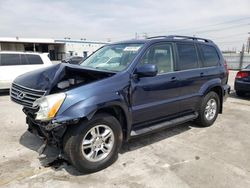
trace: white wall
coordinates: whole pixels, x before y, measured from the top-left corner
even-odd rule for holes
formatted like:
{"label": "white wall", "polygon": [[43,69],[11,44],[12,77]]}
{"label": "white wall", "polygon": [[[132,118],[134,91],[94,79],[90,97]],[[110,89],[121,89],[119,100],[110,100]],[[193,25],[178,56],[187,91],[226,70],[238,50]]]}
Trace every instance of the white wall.
{"label": "white wall", "polygon": [[89,43],[85,42],[87,43],[69,42],[65,42],[65,50],[67,58],[69,55],[70,57],[70,51],[74,52],[73,53],[73,55],[83,56],[83,52],[86,51],[88,56],[98,49],[104,45],[104,44],[93,43]]}
{"label": "white wall", "polygon": [[238,53],[224,53],[223,55],[227,62],[228,68],[234,70],[238,70],[243,68],[250,64],[250,54],[246,53],[244,53],[242,65],[242,67],[240,67],[240,55],[242,54]]}

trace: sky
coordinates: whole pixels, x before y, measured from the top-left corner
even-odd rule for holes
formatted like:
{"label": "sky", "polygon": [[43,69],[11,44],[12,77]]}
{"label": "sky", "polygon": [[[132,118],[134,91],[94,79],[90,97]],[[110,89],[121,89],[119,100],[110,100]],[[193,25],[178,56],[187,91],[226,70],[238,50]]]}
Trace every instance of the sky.
{"label": "sky", "polygon": [[60,0],[0,0],[0,37],[8,37],[53,38],[57,39],[67,37],[74,39],[84,38],[88,40],[103,41],[117,41],[135,38],[136,32],[139,39],[145,36],[166,35],[170,35],[174,34],[183,35],[188,35],[212,39],[222,50],[235,49],[240,50],[243,44],[247,42],[250,30],[250,0],[150,0]]}

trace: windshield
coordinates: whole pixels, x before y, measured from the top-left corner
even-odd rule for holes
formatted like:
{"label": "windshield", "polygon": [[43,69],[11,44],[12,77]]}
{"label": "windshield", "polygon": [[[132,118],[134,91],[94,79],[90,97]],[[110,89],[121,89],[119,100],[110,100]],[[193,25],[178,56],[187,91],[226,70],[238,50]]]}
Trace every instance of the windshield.
{"label": "windshield", "polygon": [[118,72],[123,70],[128,67],[128,66],[133,60],[138,53],[139,49],[141,48],[143,44],[116,44],[112,45],[109,45],[105,46],[97,51],[84,61],[80,64],[81,66],[91,68],[109,71]]}

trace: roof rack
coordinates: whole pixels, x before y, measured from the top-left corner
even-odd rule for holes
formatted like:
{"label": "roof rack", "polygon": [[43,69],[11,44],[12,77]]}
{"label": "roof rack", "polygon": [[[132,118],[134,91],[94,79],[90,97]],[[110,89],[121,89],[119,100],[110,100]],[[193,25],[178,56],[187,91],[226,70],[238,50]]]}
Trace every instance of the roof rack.
{"label": "roof rack", "polygon": [[160,38],[175,39],[179,39],[190,40],[197,41],[201,41],[209,43],[213,43],[211,40],[203,38],[195,37],[186,36],[178,35],[171,35],[167,36],[156,36],[146,38],[148,39],[155,39]]}

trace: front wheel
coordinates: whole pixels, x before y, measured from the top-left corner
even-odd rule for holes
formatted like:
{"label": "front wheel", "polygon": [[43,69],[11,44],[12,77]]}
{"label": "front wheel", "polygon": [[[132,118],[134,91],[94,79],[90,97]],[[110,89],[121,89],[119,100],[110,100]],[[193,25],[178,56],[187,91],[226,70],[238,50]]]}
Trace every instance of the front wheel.
{"label": "front wheel", "polygon": [[66,156],[72,164],[74,166],[81,172],[85,172],[89,173],[98,171],[107,167],[113,163],[117,159],[120,146],[122,142],[122,130],[120,124],[116,118],[108,114],[98,114],[89,121],[84,121],[78,125],[73,125],[75,127],[68,131],[64,139],[64,151]]}
{"label": "front wheel", "polygon": [[196,121],[197,125],[202,126],[200,127],[205,127],[210,126],[214,123],[218,115],[219,110],[220,106],[220,102],[218,94],[212,91],[211,90],[203,99],[200,107],[199,114],[199,115]]}

